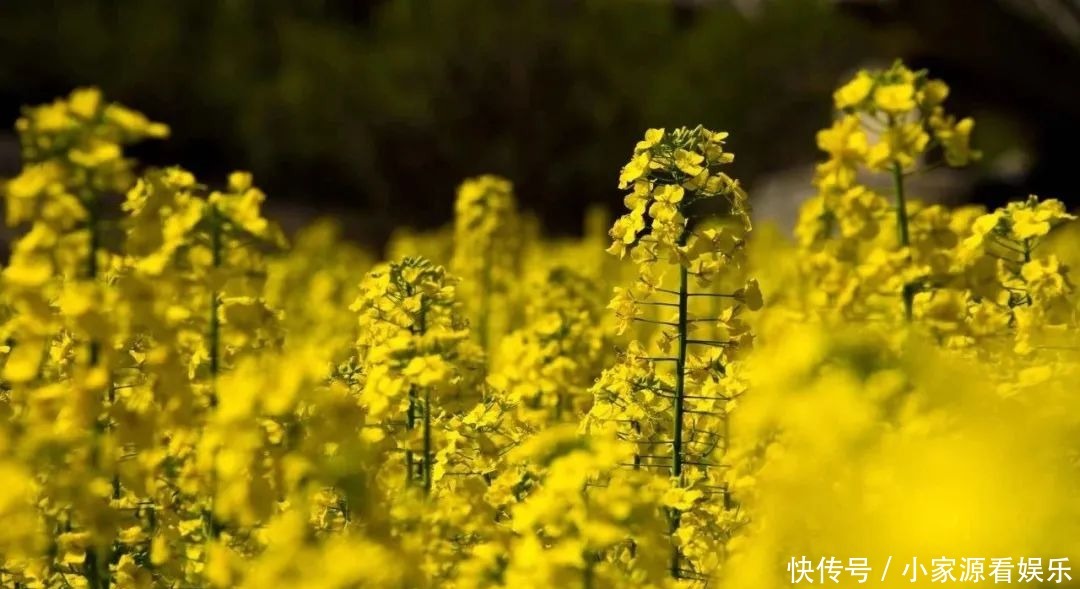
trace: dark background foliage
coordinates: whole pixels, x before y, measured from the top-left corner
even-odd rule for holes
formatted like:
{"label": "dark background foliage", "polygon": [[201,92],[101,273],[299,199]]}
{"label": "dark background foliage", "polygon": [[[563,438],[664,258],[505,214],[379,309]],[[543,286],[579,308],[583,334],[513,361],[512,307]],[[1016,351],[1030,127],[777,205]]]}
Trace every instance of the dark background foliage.
{"label": "dark background foliage", "polygon": [[[344,219],[353,238],[380,244],[394,226],[433,227],[449,220],[455,186],[465,176],[492,171],[513,179],[522,205],[538,214],[553,233],[575,233],[588,203],[619,203],[614,178],[645,127],[701,124],[731,131],[738,178],[773,195],[804,193],[815,154],[813,132],[828,121],[831,90],[856,68],[901,57],[947,80],[953,88],[951,111],[976,115],[976,141],[988,155],[976,169],[925,189],[941,198],[995,203],[1030,192],[1072,200],[1072,144],[1080,128],[1080,22],[1072,0],[909,0],[846,2],[815,0],[700,0],[696,2],[613,0],[0,0],[0,120],[14,122],[21,104],[45,102],[79,85],[99,84],[109,96],[170,124],[175,132],[169,142],[138,147],[136,154],[151,165],[179,163],[214,183],[234,168],[252,170],[271,196],[273,214],[290,226],[324,213]],[[17,146],[9,133],[0,144],[0,175],[17,169]]]}

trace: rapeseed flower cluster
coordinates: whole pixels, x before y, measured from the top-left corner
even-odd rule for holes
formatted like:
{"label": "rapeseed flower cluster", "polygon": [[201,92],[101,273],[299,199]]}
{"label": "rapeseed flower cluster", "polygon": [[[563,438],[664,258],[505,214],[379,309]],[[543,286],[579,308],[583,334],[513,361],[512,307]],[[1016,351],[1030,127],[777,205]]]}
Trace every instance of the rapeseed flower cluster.
{"label": "rapeseed flower cluster", "polygon": [[[898,62],[885,70],[859,72],[834,94],[835,119],[816,139],[825,154],[792,241],[754,226],[746,190],[728,174],[727,133],[701,128],[648,129],[617,177],[626,208],[613,222],[591,210],[581,238],[546,239],[508,180],[489,175],[466,180],[458,189],[454,224],[431,233],[398,231],[385,258],[346,242],[333,222],[319,222],[288,239],[261,211],[266,196],[244,171],[213,187],[182,168],[145,169],[123,153],[133,142],[166,137],[169,128],[87,89],[25,112],[18,122],[24,169],[0,185],[7,222],[20,232],[0,276],[0,585],[15,588],[213,588],[784,587],[792,584],[784,565],[795,556],[864,558],[877,567],[889,559],[996,556],[1080,559],[1076,458],[1080,411],[1070,385],[1080,374],[1080,306],[1069,268],[1079,262],[1080,226],[1060,201],[1028,195],[996,210],[921,203],[905,180],[933,166],[964,166],[980,157],[972,142],[973,121],[946,112],[947,85]],[[899,573],[881,584],[910,586]]]}
{"label": "rapeseed flower cluster", "polygon": [[[905,177],[935,165],[964,166],[980,155],[970,148],[970,136],[974,123],[969,117],[957,121],[943,110],[948,88],[943,81],[929,78],[926,72],[913,72],[898,62],[885,71],[862,71],[833,95],[837,115],[832,126],[817,133],[817,145],[829,158],[817,166],[814,183],[819,193],[804,203],[796,232],[805,255],[803,271],[815,292],[808,305],[825,313],[838,313],[852,320],[874,320],[895,315],[895,306],[900,304],[907,319],[911,317],[915,295],[932,289],[953,274],[947,250],[955,247],[971,224],[970,209],[952,211],[937,205],[925,206],[905,194]],[[875,190],[870,182],[882,174],[892,182],[892,198]]]}

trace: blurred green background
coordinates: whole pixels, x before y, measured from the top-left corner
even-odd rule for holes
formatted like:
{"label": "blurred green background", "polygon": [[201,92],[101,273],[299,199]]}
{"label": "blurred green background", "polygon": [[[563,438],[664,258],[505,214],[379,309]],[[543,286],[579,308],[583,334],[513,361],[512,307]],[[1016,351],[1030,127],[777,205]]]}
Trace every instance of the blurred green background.
{"label": "blurred green background", "polygon": [[[523,207],[538,214],[552,233],[578,233],[588,203],[618,204],[617,172],[645,127],[701,124],[731,131],[736,173],[748,186],[762,216],[789,224],[797,200],[806,195],[815,153],[813,133],[829,120],[831,90],[857,67],[883,65],[900,56],[952,84],[951,111],[977,116],[975,140],[988,156],[972,171],[926,178],[919,190],[932,198],[996,203],[1031,191],[1072,201],[1073,143],[1080,129],[1080,11],[1073,0],[896,0],[890,1],[724,0],[0,0],[0,119],[9,130],[22,104],[45,102],[79,85],[99,84],[109,96],[173,126],[172,140],[139,148],[135,154],[151,165],[180,163],[213,183],[233,169],[250,169],[271,197],[270,213],[290,227],[320,215],[338,216],[357,240],[379,245],[395,226],[433,227],[449,220],[455,186],[465,176],[492,171],[513,179]],[[19,159],[13,134],[0,133],[0,176],[14,173]]]}

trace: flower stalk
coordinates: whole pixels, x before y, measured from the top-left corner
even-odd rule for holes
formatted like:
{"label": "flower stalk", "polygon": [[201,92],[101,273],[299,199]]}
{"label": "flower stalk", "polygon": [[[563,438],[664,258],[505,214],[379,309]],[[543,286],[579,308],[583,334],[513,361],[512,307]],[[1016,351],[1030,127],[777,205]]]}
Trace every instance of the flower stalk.
{"label": "flower stalk", "polygon": [[[904,183],[902,167],[898,161],[894,161],[891,169],[894,186],[895,202],[899,244],[902,249],[910,246],[909,223],[904,188]],[[913,303],[916,289],[914,284],[904,283],[902,294],[905,320],[910,323],[913,317]]]}

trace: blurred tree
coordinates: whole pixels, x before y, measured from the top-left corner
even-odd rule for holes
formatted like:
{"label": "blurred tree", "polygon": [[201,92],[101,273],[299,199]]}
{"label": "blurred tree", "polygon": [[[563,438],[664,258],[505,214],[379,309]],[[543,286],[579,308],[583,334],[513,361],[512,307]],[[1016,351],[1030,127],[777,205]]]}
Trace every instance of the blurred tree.
{"label": "blurred tree", "polygon": [[183,162],[204,177],[221,178],[232,167],[250,167],[275,196],[318,206],[350,206],[366,215],[365,238],[378,243],[393,225],[404,223],[429,227],[449,219],[453,190],[461,178],[483,172],[501,173],[515,181],[524,207],[537,211],[555,231],[576,231],[587,203],[618,200],[614,179],[630,145],[646,127],[703,123],[732,131],[740,177],[748,179],[813,154],[812,132],[827,115],[829,88],[867,52],[861,29],[838,15],[827,1],[764,1],[748,12],[725,0],[687,9],[665,2],[606,0],[442,0],[436,3],[413,0],[189,0],[181,3],[134,0],[5,0],[0,15],[0,115],[13,121],[20,104],[44,101],[79,84],[99,84],[112,96],[173,124],[174,140],[138,154],[151,163]]}

